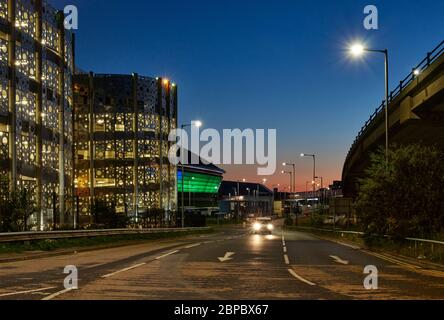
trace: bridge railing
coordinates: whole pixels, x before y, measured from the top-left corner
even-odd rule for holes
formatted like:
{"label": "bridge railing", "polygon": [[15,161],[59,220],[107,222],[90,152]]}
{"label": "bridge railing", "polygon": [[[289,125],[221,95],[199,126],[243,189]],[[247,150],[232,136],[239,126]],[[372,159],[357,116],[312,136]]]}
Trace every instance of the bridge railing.
{"label": "bridge railing", "polygon": [[[431,51],[427,53],[426,57],[420,62],[412,70],[399,84],[394,90],[390,92],[389,97],[389,103],[395,100],[403,91],[408,85],[410,85],[417,76],[424,71],[439,57],[444,53],[444,41],[443,41]],[[372,121],[384,110],[385,104],[385,100],[383,100],[381,104],[370,117],[365,123],[362,127],[354,141],[348,153],[347,158],[350,156],[352,151],[360,139],[363,134],[367,129]]]}

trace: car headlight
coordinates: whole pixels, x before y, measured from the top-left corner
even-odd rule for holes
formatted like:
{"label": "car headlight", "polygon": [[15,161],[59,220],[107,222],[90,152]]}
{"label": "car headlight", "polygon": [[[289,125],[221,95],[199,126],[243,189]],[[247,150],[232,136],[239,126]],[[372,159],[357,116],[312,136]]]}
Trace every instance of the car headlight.
{"label": "car headlight", "polygon": [[262,225],[260,223],[257,223],[253,224],[253,229],[256,231],[258,231],[262,229]]}
{"label": "car headlight", "polygon": [[272,225],[271,223],[267,225],[267,229],[271,231],[272,230],[274,229],[273,223]]}

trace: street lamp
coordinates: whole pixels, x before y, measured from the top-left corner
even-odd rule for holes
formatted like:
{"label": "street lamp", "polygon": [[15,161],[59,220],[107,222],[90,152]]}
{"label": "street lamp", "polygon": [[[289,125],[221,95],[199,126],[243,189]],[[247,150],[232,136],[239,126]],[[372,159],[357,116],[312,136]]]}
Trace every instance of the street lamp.
{"label": "street lamp", "polygon": [[295,178],[296,168],[295,170],[296,164],[291,163],[287,163],[285,162],[281,165],[286,166],[292,166],[293,170],[293,177],[292,184],[292,188],[291,192],[293,193],[297,192],[295,190],[295,184],[296,180]]}
{"label": "street lamp", "polygon": [[[283,165],[284,166],[292,166],[293,170],[293,186],[291,192],[293,195],[293,200],[295,200],[296,188],[295,183],[296,185],[296,164],[292,163],[288,163],[284,162]],[[293,211],[293,202],[290,202],[290,211]],[[297,211],[296,214],[296,225],[298,225]]]}
{"label": "street lamp", "polygon": [[[389,80],[389,70],[388,72],[389,66],[388,51],[387,49],[381,50],[368,49],[363,44],[355,43],[350,48],[350,54],[355,57],[361,56],[366,52],[371,52],[380,53],[384,54],[385,62],[385,153],[386,163],[388,163],[389,138],[389,119],[388,115],[389,95],[389,86],[388,82]],[[419,70],[417,74],[414,75],[419,75]]]}
{"label": "street lamp", "polygon": [[[281,171],[282,174],[289,174],[290,180],[290,194],[292,193],[293,177],[293,172],[291,171]],[[291,210],[291,201],[290,203],[290,212]]]}
{"label": "street lamp", "polygon": [[[316,178],[316,155],[314,154],[307,154],[303,153],[302,152],[301,157],[312,157],[313,159],[313,182]],[[315,187],[313,184],[313,193],[315,193]]]}
{"label": "street lamp", "polygon": [[[182,179],[181,192],[181,227],[183,228],[185,227],[184,220],[185,215],[184,212],[184,181],[185,177],[183,160],[185,159],[184,151],[184,146],[181,146],[181,162],[180,160],[181,166]],[[202,126],[202,122],[200,121],[191,121],[191,123],[187,124],[182,124],[181,127],[181,143],[183,143],[183,132],[186,127],[190,127],[194,126],[198,128]]]}
{"label": "street lamp", "polygon": [[[318,176],[314,178],[322,180],[321,181],[320,187],[321,189],[320,195],[323,197],[324,190],[322,189],[324,188],[323,181],[323,177],[318,177]],[[322,202],[321,200],[321,204],[322,206]]]}

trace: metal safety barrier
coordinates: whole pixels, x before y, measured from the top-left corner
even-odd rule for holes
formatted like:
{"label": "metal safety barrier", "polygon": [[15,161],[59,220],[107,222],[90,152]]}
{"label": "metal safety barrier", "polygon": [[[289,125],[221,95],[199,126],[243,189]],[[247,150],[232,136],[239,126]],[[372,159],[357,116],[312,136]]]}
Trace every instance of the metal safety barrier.
{"label": "metal safety barrier", "polygon": [[0,234],[0,243],[29,241],[42,240],[52,240],[72,238],[84,238],[106,236],[129,235],[157,234],[168,233],[181,233],[195,231],[208,231],[212,229],[209,227],[197,227],[193,228],[164,228],[142,229],[114,229],[92,230],[84,230],[54,231],[32,232],[1,233]]}
{"label": "metal safety barrier", "polygon": [[[351,231],[335,229],[318,228],[310,227],[297,227],[300,229],[329,232],[359,235],[363,236],[364,232],[355,231]],[[426,243],[431,244],[444,245],[444,241],[434,240],[415,238],[404,238],[404,240],[409,241]],[[380,237],[389,238],[388,234]]]}

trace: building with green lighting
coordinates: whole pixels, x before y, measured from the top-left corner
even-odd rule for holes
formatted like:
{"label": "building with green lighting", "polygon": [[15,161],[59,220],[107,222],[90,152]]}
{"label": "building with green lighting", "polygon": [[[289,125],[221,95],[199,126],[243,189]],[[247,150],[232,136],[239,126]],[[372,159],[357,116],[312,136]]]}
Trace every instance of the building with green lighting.
{"label": "building with green lighting", "polygon": [[189,211],[201,208],[218,208],[218,193],[225,171],[212,164],[205,164],[201,163],[196,165],[189,164],[183,166],[183,173],[181,164],[178,167],[177,180],[178,202],[178,207],[180,208],[182,201],[182,194],[184,207]]}

